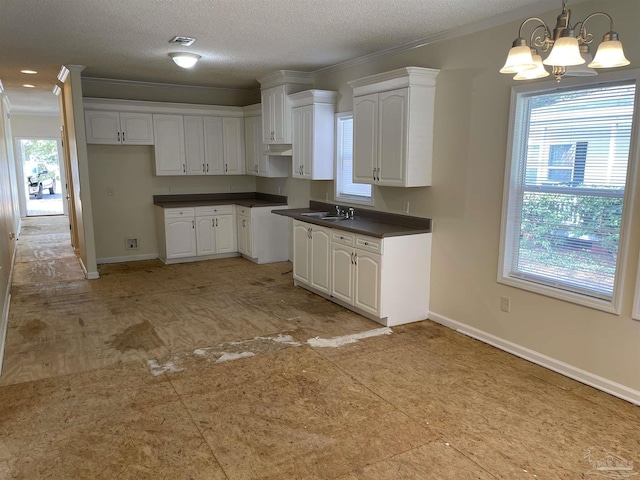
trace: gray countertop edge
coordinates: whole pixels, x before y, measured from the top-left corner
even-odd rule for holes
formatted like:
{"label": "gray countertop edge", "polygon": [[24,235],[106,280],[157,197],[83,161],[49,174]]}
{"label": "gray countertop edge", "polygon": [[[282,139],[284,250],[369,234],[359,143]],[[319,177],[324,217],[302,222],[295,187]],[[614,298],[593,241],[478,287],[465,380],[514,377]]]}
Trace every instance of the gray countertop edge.
{"label": "gray countertop edge", "polygon": [[183,208],[203,206],[233,204],[249,207],[287,206],[287,197],[278,195],[265,194],[258,192],[239,192],[237,193],[199,194],[153,195],[153,204],[162,208]]}
{"label": "gray countertop edge", "polygon": [[336,229],[369,236],[379,238],[420,234],[431,233],[431,220],[419,217],[407,217],[412,223],[419,219],[424,221],[422,226],[414,225],[404,225],[397,223],[390,223],[376,220],[374,216],[364,217],[356,215],[354,219],[334,221],[327,221],[301,215],[303,213],[307,213],[317,211],[325,211],[329,209],[319,210],[308,208],[292,209],[275,210],[271,213],[288,217],[308,223],[328,228]]}

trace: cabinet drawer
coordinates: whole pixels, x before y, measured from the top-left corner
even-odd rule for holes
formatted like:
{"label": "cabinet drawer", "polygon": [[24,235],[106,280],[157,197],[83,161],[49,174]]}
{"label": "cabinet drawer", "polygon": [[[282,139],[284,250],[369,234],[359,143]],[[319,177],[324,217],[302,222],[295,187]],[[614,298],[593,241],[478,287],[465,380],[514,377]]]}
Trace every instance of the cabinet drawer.
{"label": "cabinet drawer", "polygon": [[195,216],[195,208],[164,208],[164,219],[170,218],[193,217]]}
{"label": "cabinet drawer", "polygon": [[249,207],[237,206],[237,213],[238,215],[251,216],[251,208]]}
{"label": "cabinet drawer", "polygon": [[355,237],[354,234],[348,232],[337,230],[332,231],[332,242],[337,243],[348,246],[354,246]]}
{"label": "cabinet drawer", "polygon": [[211,216],[223,214],[233,214],[233,205],[213,205],[211,206],[207,206],[195,207],[195,216]]}
{"label": "cabinet drawer", "polygon": [[357,234],[356,239],[355,247],[360,249],[379,254],[382,254],[382,247],[383,243],[382,240],[383,239],[358,235]]}

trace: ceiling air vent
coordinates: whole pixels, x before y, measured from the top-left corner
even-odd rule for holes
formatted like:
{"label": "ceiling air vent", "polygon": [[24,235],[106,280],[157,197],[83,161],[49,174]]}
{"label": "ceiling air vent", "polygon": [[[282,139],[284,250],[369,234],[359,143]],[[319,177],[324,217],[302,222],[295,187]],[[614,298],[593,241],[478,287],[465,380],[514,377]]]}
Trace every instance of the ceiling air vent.
{"label": "ceiling air vent", "polygon": [[183,36],[177,36],[175,37],[168,42],[170,43],[174,43],[183,46],[187,47],[192,45],[196,40],[197,39],[189,37]]}

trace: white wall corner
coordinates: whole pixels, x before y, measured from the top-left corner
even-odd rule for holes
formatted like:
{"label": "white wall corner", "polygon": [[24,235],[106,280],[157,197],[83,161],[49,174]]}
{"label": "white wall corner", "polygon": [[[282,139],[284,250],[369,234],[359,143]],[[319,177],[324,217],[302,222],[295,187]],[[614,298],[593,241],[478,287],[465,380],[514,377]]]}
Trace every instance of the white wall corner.
{"label": "white wall corner", "polygon": [[535,351],[475,328],[434,312],[429,312],[428,318],[433,321],[463,334],[529,361],[599,390],[640,406],[640,391],[636,390],[586,371]]}

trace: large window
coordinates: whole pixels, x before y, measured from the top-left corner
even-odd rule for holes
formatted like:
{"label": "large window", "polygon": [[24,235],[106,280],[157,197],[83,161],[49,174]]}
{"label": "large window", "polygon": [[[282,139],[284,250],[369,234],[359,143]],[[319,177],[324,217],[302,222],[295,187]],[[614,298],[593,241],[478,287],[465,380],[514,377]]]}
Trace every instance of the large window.
{"label": "large window", "polygon": [[372,205],[373,201],[371,191],[371,185],[358,183],[353,183],[353,115],[349,113],[347,114],[338,114],[336,117],[336,126],[337,130],[336,141],[337,148],[336,155],[336,193],[335,191],[336,200],[342,200],[351,203],[355,203]]}
{"label": "large window", "polygon": [[508,284],[610,311],[617,311],[616,289],[624,256],[625,208],[627,173],[629,169],[636,83],[632,80],[534,91],[516,88],[512,97],[511,134],[503,212],[499,281]]}

